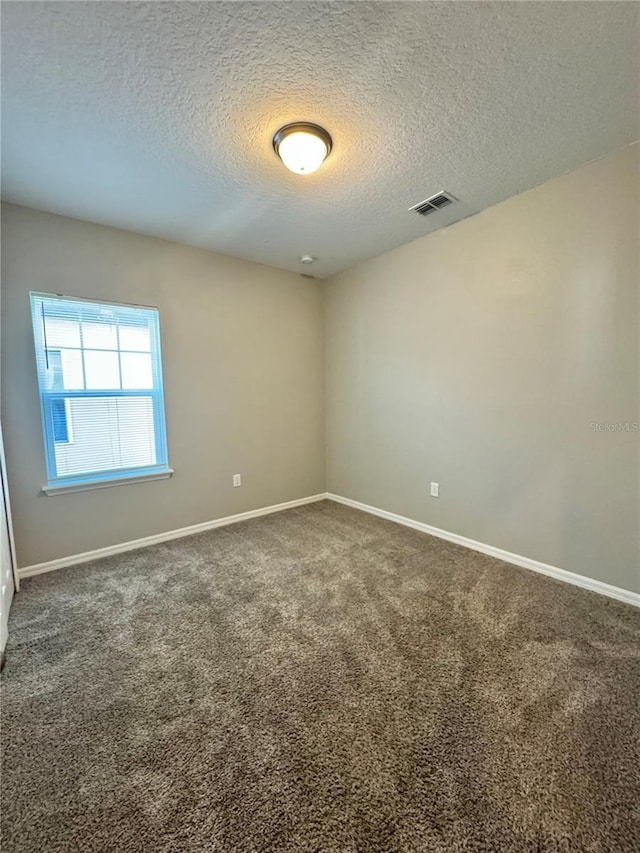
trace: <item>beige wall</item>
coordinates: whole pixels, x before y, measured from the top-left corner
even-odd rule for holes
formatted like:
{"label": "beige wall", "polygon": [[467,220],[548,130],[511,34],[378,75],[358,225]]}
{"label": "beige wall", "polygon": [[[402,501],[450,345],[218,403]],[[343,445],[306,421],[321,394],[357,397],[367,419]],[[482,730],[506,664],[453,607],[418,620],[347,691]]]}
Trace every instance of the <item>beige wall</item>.
{"label": "beige wall", "polygon": [[[628,589],[640,590],[638,562],[639,432],[593,431],[591,423],[640,422],[638,364],[638,145],[507,201],[479,215],[372,260],[324,283],[328,490],[508,550]],[[295,275],[163,241],[4,204],[2,276],[2,408],[19,564],[24,566],[325,491],[324,393],[321,284]],[[29,289],[156,305],[160,307],[170,461],[176,472],[173,479],[46,498],[40,494],[45,474],[28,296]],[[430,480],[440,482],[441,498],[429,498]],[[232,489],[231,474],[243,473],[243,487]]]}
{"label": "beige wall", "polygon": [[[638,422],[638,345],[639,149],[637,145],[511,199],[472,218],[362,264],[327,283],[325,299],[329,491],[416,519],[461,535],[634,591],[640,588],[638,552],[639,433],[592,431],[590,423]],[[440,482],[441,498],[429,498],[429,481]]]}
{"label": "beige wall", "polygon": [[[321,492],[325,490],[322,310],[322,284],[298,276],[180,245],[10,205],[3,205],[2,308],[2,408],[8,469],[19,564],[25,566]],[[169,456],[173,479],[49,497],[39,494],[46,478],[28,294],[32,290],[159,306],[160,311]],[[233,473],[242,473],[243,487],[232,488]]]}

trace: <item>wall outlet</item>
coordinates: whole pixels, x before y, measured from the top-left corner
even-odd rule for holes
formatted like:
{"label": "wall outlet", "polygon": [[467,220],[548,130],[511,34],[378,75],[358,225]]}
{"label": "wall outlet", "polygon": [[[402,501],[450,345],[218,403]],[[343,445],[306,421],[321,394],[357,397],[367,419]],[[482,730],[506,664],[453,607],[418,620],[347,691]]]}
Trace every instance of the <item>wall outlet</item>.
{"label": "wall outlet", "polygon": [[240,474],[234,474],[233,477],[233,487],[240,487],[242,484],[242,479]]}
{"label": "wall outlet", "polygon": [[435,482],[431,482],[430,485],[430,495],[433,497],[439,497],[439,483]]}

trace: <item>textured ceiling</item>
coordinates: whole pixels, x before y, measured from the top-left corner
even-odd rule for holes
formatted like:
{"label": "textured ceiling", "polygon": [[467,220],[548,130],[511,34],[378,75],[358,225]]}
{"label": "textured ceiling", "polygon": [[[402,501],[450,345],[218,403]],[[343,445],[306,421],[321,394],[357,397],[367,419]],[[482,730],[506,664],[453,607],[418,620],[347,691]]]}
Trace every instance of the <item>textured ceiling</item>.
{"label": "textured ceiling", "polygon": [[[3,198],[18,203],[201,246],[270,265],[325,276],[450,223],[638,138],[638,3],[523,2],[519,3],[379,3],[15,2],[2,4],[2,138]],[[301,118],[322,124],[332,133],[335,148],[321,170],[310,176],[291,175],[276,158],[271,146],[272,135],[281,125]],[[424,220],[406,209],[411,205],[444,188],[462,201]],[[313,267],[301,267],[297,258],[307,252],[319,258]]]}

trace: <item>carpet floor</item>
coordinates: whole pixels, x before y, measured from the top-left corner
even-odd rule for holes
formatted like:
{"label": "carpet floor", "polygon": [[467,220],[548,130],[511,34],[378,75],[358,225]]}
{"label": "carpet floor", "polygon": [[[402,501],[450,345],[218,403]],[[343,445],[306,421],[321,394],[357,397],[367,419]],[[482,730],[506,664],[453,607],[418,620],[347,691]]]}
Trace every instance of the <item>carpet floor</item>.
{"label": "carpet floor", "polygon": [[640,612],[634,608],[327,501],[26,580],[12,608],[7,664],[2,677],[3,853],[181,853],[397,853],[479,851],[495,853],[638,853],[640,843]]}

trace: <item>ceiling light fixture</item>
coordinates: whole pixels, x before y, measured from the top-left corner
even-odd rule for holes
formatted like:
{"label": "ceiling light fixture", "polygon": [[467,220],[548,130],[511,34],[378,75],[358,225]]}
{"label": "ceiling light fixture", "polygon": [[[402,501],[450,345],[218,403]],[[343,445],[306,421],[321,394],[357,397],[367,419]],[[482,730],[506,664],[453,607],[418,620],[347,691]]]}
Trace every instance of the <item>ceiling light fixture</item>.
{"label": "ceiling light fixture", "polygon": [[318,125],[304,122],[296,122],[284,126],[278,130],[273,139],[273,147],[285,166],[291,171],[298,174],[309,174],[317,170],[328,155],[332,148],[332,139],[328,132]]}

